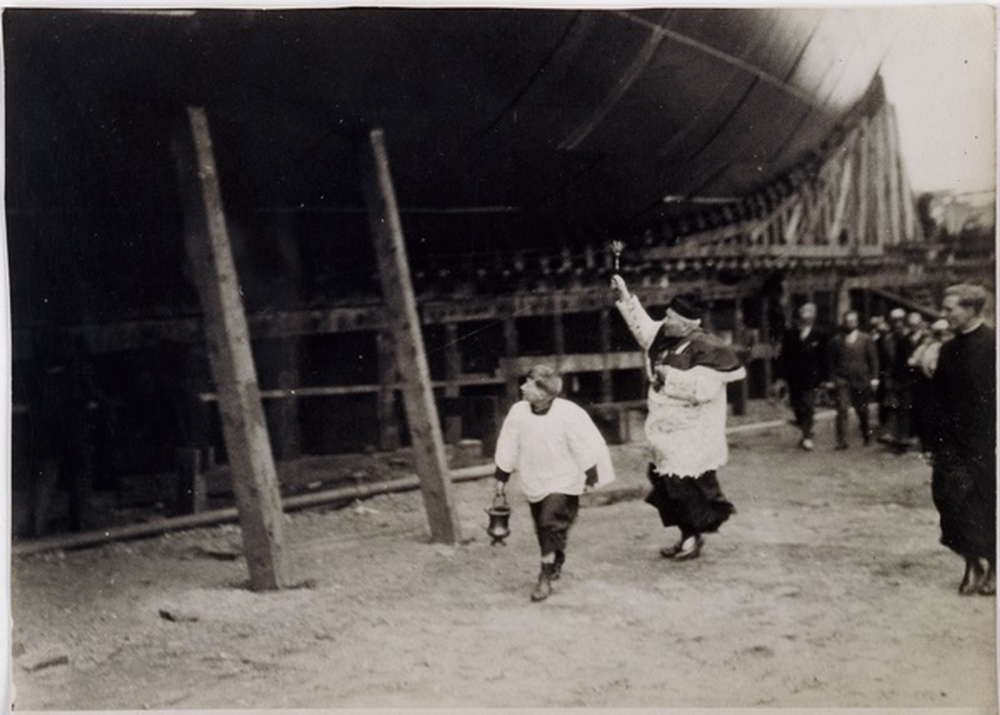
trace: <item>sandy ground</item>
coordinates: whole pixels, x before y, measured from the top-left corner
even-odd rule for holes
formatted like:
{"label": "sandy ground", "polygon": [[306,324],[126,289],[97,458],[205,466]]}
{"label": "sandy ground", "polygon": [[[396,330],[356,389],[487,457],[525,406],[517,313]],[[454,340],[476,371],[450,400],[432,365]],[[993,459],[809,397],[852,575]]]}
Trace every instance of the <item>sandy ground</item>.
{"label": "sandy ground", "polygon": [[493,480],[456,484],[454,495],[466,542],[455,547],[429,543],[420,492],[386,495],[340,510],[319,508],[287,515],[287,558],[296,587],[273,593],[250,593],[236,526],[222,526],[75,551],[12,558],[16,710],[125,709],[428,707],[523,708],[582,707],[813,707],[974,708],[996,713],[996,601],[990,597],[957,595],[962,561],[939,544],[928,467],[915,455],[895,456],[875,446],[834,452],[831,421],[819,424],[818,451],[808,454],[795,449],[795,431],[787,425],[731,435],[731,463],[720,472],[721,484],[739,511],[707,544],[700,560],[677,564],[659,557],[658,549],[677,538],[641,499],[646,451],[640,443],[613,448],[620,480],[590,495],[571,536],[567,566],[552,598],[536,605],[528,597],[537,572],[537,554],[527,504],[516,494],[508,544],[493,548],[485,530]]}

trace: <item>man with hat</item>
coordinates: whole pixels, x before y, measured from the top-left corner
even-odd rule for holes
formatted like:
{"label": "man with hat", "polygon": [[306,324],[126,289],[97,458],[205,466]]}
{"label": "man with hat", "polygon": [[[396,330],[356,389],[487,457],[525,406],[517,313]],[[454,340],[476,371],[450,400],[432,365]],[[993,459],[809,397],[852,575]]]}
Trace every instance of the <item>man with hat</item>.
{"label": "man with hat", "polygon": [[839,333],[830,344],[830,374],[836,397],[836,449],[848,449],[847,430],[849,411],[852,407],[858,418],[863,444],[868,446],[871,436],[869,417],[869,404],[872,387],[878,384],[879,367],[877,351],[871,337],[859,328],[860,321],[857,311],[849,310],[842,315]]}
{"label": "man with hat", "polygon": [[910,399],[907,382],[909,375],[909,369],[907,362],[911,349],[906,311],[900,308],[895,308],[889,312],[890,331],[889,340],[891,354],[887,357],[888,363],[882,367],[881,375],[887,386],[886,395],[889,412],[888,418],[889,432],[884,440],[898,453],[905,452],[911,426],[910,421]]}
{"label": "man with hat", "polygon": [[813,436],[816,395],[819,386],[828,380],[829,362],[828,351],[829,335],[816,325],[817,307],[813,302],[806,302],[796,310],[796,324],[784,332],[780,354],[776,364],[778,379],[776,386],[784,385],[787,389],[790,403],[801,434],[800,447],[808,451],[814,450]]}
{"label": "man with hat", "polygon": [[879,429],[878,441],[884,443],[891,443],[894,426],[896,397],[890,368],[895,359],[895,344],[896,340],[888,320],[881,316],[874,316],[870,322],[871,330],[870,334],[874,342],[879,368],[878,380],[875,393],[875,399],[878,404],[877,415]]}
{"label": "man with hat", "polygon": [[654,461],[649,465],[648,476],[654,488],[645,500],[656,508],[665,527],[678,526],[682,535],[677,543],[661,550],[661,555],[677,562],[699,557],[703,542],[703,534],[715,531],[736,510],[721,491],[715,470],[728,462],[728,447],[725,435],[727,384],[745,378],[746,373],[733,348],[700,328],[705,305],[697,293],[674,296],[662,320],[652,319],[636,297],[630,293],[623,278],[617,274],[612,277],[612,287],[616,294],[616,306],[639,345],[646,352],[646,370],[649,383],[645,433],[652,448]]}

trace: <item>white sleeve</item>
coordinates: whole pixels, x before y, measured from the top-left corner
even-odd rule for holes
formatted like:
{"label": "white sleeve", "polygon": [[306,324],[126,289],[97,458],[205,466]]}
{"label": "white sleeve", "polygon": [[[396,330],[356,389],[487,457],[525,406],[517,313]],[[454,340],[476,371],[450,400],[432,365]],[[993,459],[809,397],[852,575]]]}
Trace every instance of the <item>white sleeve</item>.
{"label": "white sleeve", "polygon": [[655,338],[660,325],[658,321],[653,320],[648,314],[635,295],[630,295],[628,299],[616,301],[616,306],[634,337],[642,349],[648,349]]}
{"label": "white sleeve", "polygon": [[495,452],[495,465],[507,473],[512,473],[517,469],[519,453],[519,421],[517,413],[518,404],[515,404],[508,413],[503,422],[498,437]]}
{"label": "white sleeve", "polygon": [[592,467],[597,466],[598,484],[603,485],[616,480],[609,450],[601,433],[587,412],[578,405],[574,405],[567,429],[571,450],[577,462],[578,469],[582,472]]}

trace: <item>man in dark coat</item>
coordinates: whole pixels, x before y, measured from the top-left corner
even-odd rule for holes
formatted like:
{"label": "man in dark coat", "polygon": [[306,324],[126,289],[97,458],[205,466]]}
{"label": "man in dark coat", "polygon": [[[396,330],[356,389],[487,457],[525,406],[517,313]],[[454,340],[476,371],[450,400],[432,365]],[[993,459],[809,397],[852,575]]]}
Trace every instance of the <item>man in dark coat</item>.
{"label": "man in dark coat", "polygon": [[828,345],[829,335],[815,325],[817,312],[815,304],[807,302],[798,308],[796,315],[796,324],[785,332],[779,357],[776,366],[779,380],[778,385],[784,384],[787,388],[791,407],[801,434],[800,446],[806,450],[814,449],[813,434],[816,394],[817,388],[828,379]]}
{"label": "man in dark coat", "polygon": [[892,376],[892,366],[895,362],[896,348],[896,338],[889,323],[881,317],[873,318],[871,335],[875,344],[879,368],[879,378],[875,396],[878,403],[877,415],[879,430],[878,441],[888,444],[892,444],[895,427],[895,414],[898,403],[898,399]]}
{"label": "man in dark coat", "polygon": [[841,331],[830,345],[830,371],[836,391],[836,429],[837,449],[848,449],[846,433],[849,408],[853,407],[858,417],[863,442],[866,446],[870,442],[869,407],[873,386],[877,384],[879,369],[878,359],[874,342],[868,334],[859,330],[859,317],[856,311],[848,311],[842,316]]}
{"label": "man in dark coat", "polygon": [[963,594],[994,594],[996,573],[996,332],[984,324],[983,311],[988,295],[981,286],[961,284],[946,289],[943,304],[943,312],[956,336],[941,347],[937,369],[931,382],[934,405],[929,443],[933,459],[932,494],[940,515],[941,543],[966,558],[966,570],[958,591]]}
{"label": "man in dark coat", "polygon": [[896,352],[892,366],[893,380],[897,388],[898,402],[892,446],[897,453],[902,454],[914,443],[918,428],[916,413],[915,394],[917,379],[916,371],[910,364],[910,359],[924,338],[926,326],[922,314],[912,311],[905,317],[905,322],[897,336]]}

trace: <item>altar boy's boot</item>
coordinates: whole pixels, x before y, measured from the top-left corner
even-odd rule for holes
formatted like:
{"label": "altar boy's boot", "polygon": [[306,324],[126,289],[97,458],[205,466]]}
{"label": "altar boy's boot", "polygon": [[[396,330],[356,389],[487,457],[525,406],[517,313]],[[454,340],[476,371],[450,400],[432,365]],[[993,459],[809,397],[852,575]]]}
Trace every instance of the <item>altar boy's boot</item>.
{"label": "altar boy's boot", "polygon": [[556,564],[542,562],[537,584],[531,594],[531,600],[535,602],[541,601],[547,599],[553,592],[552,586],[553,574],[556,568]]}

